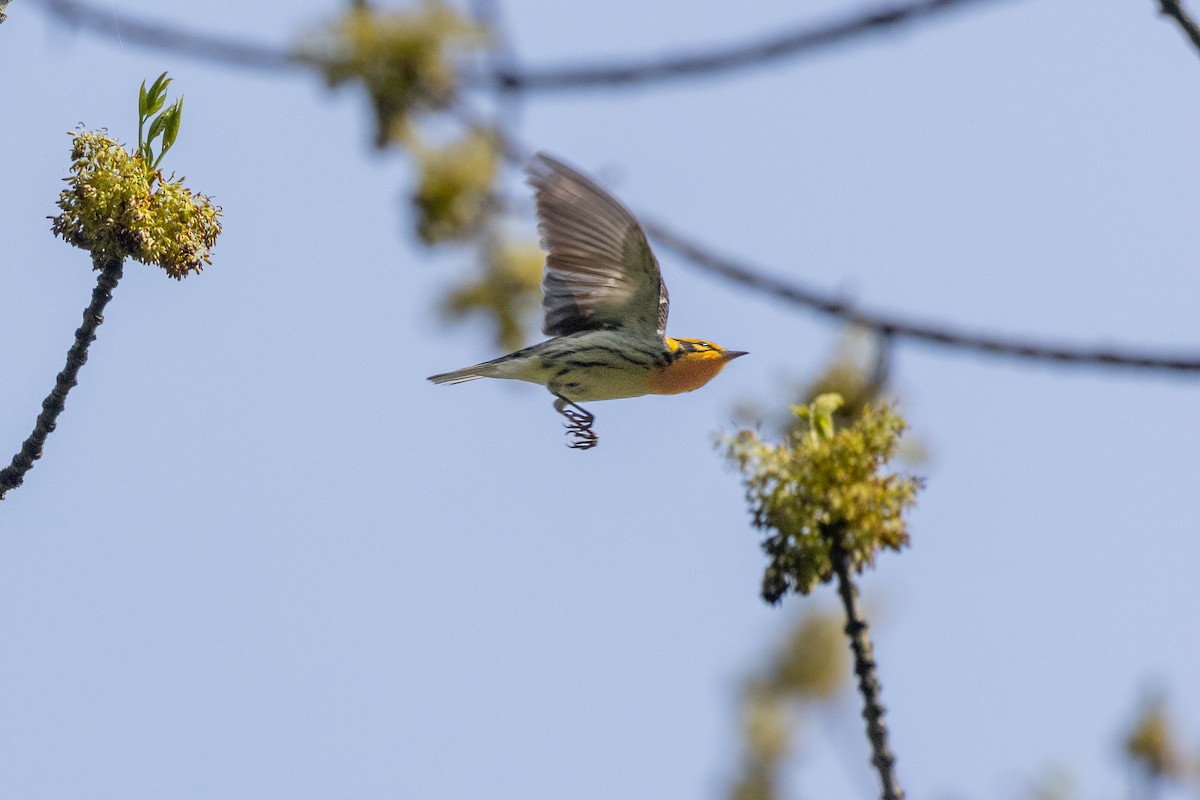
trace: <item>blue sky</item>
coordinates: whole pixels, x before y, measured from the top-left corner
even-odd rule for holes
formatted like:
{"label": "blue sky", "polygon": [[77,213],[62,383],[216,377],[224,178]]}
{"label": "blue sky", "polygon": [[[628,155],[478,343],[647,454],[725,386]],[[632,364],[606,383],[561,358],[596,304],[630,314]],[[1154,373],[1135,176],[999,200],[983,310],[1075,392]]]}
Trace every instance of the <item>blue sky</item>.
{"label": "blue sky", "polygon": [[[130,263],[46,455],[0,512],[0,781],[14,797],[719,798],[737,768],[737,688],[808,600],[767,608],[756,596],[763,563],[737,481],[710,444],[743,399],[774,399],[785,381],[812,375],[840,336],[828,322],[718,282],[663,253],[675,335],[704,337],[751,353],[698,393],[598,404],[599,449],[568,451],[548,395],[536,387],[488,382],[433,388],[424,377],[497,355],[484,324],[443,325],[433,300],[468,271],[469,252],[430,253],[412,244],[404,198],[411,171],[402,158],[370,152],[370,120],[356,91],[329,92],[311,75],[258,75],[69,31],[27,3],[14,3],[0,32],[5,158],[0,161],[0,441],[15,452],[59,368],[94,282],[86,255],[50,237],[48,224],[78,122],[135,141],[135,87],[168,68],[186,97],[183,130],[168,163],[223,206],[225,230],[210,268],[180,284]],[[1200,60],[1153,3],[999,2],[764,70],[640,90],[531,96],[521,105],[521,138],[601,175],[627,203],[724,252],[877,307],[999,332],[1196,351]],[[895,386],[912,426],[932,453],[907,553],[885,555],[864,579],[901,780],[912,798],[1010,798],[1050,767],[1072,772],[1084,797],[1122,796],[1117,739],[1147,685],[1166,691],[1189,743],[1200,743],[1196,482],[1196,379],[1031,365],[905,344],[896,351]],[[704,0],[551,5],[509,1],[504,9],[517,52],[530,65],[655,53],[752,36],[858,5],[834,2],[733,4]],[[794,797],[871,797],[866,745],[849,702],[810,729],[802,765],[789,778]],[[332,3],[172,5],[122,0],[114,9],[279,45],[336,10]]]}

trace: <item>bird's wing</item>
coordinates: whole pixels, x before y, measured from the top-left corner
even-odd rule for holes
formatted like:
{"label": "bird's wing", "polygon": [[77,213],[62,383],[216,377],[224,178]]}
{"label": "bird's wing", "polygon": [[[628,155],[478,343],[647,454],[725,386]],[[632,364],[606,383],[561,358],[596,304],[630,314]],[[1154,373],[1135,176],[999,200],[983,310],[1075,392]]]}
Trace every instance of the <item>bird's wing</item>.
{"label": "bird's wing", "polygon": [[648,336],[664,336],[669,300],[657,262],[635,217],[618,201],[590,179],[542,152],[532,158],[527,171],[535,196],[543,247],[548,251],[543,282],[544,334],[563,335],[580,331],[619,327]]}

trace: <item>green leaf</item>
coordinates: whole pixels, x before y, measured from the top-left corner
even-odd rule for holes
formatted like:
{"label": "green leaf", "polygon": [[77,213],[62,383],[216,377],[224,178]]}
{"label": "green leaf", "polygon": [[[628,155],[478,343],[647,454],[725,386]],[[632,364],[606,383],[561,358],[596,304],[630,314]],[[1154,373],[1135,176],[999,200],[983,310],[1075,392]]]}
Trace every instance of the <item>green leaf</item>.
{"label": "green leaf", "polygon": [[147,101],[145,111],[145,117],[148,117],[158,112],[163,106],[165,102],[167,86],[171,83],[172,79],[166,77],[167,73],[163,72],[150,88],[147,92]]}
{"label": "green leaf", "polygon": [[150,92],[152,94],[162,88],[163,82],[169,72],[165,71],[161,73],[152,85]]}
{"label": "green leaf", "polygon": [[170,83],[170,79],[166,77],[168,73],[165,70],[154,82],[148,92],[151,97],[156,97],[165,92],[166,86]]}
{"label": "green leaf", "polygon": [[157,96],[151,95],[148,98],[148,102],[146,112],[146,119],[154,115],[162,108],[165,101],[165,92]]}
{"label": "green leaf", "polygon": [[138,104],[139,116],[139,127],[147,117],[146,109],[148,96],[145,81],[143,81],[140,87]]}
{"label": "green leaf", "polygon": [[163,127],[162,150],[163,155],[173,146],[179,131],[181,121],[182,107],[182,96],[161,116],[168,119]]}
{"label": "green leaf", "polygon": [[168,112],[164,112],[153,120],[150,125],[146,138],[147,145],[151,143],[162,133],[167,121]]}
{"label": "green leaf", "polygon": [[810,422],[814,435],[818,434],[826,439],[831,439],[834,435],[833,413],[843,405],[844,401],[841,395],[834,393],[827,393],[817,397],[812,404],[812,410]]}

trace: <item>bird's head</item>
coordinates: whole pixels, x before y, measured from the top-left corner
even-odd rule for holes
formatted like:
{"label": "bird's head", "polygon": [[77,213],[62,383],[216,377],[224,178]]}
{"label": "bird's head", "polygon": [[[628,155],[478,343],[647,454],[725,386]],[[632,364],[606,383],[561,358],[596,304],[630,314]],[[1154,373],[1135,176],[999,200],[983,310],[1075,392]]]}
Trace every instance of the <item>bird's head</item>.
{"label": "bird's head", "polygon": [[651,377],[651,387],[654,394],[675,394],[694,390],[711,380],[729,361],[747,354],[743,351],[731,351],[709,341],[699,339],[666,337],[666,343],[671,360]]}

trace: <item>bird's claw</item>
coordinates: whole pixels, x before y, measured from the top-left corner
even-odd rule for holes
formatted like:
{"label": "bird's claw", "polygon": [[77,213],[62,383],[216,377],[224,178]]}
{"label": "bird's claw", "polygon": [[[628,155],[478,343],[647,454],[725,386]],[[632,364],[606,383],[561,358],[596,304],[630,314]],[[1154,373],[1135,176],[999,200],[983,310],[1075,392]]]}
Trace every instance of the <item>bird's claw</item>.
{"label": "bird's claw", "polygon": [[572,424],[585,426],[589,426],[594,421],[594,416],[588,412],[580,413],[572,408],[565,408],[560,411]]}
{"label": "bird's claw", "polygon": [[566,434],[573,439],[567,446],[573,449],[586,450],[595,447],[598,443],[598,435],[591,429],[594,422],[594,415],[579,406],[560,396],[555,401],[555,409],[567,419]]}
{"label": "bird's claw", "polygon": [[598,435],[591,428],[590,423],[586,424],[574,422],[566,426],[567,430],[567,435],[573,437],[572,441],[568,443],[568,447],[573,449],[586,450],[595,447],[598,443]]}

